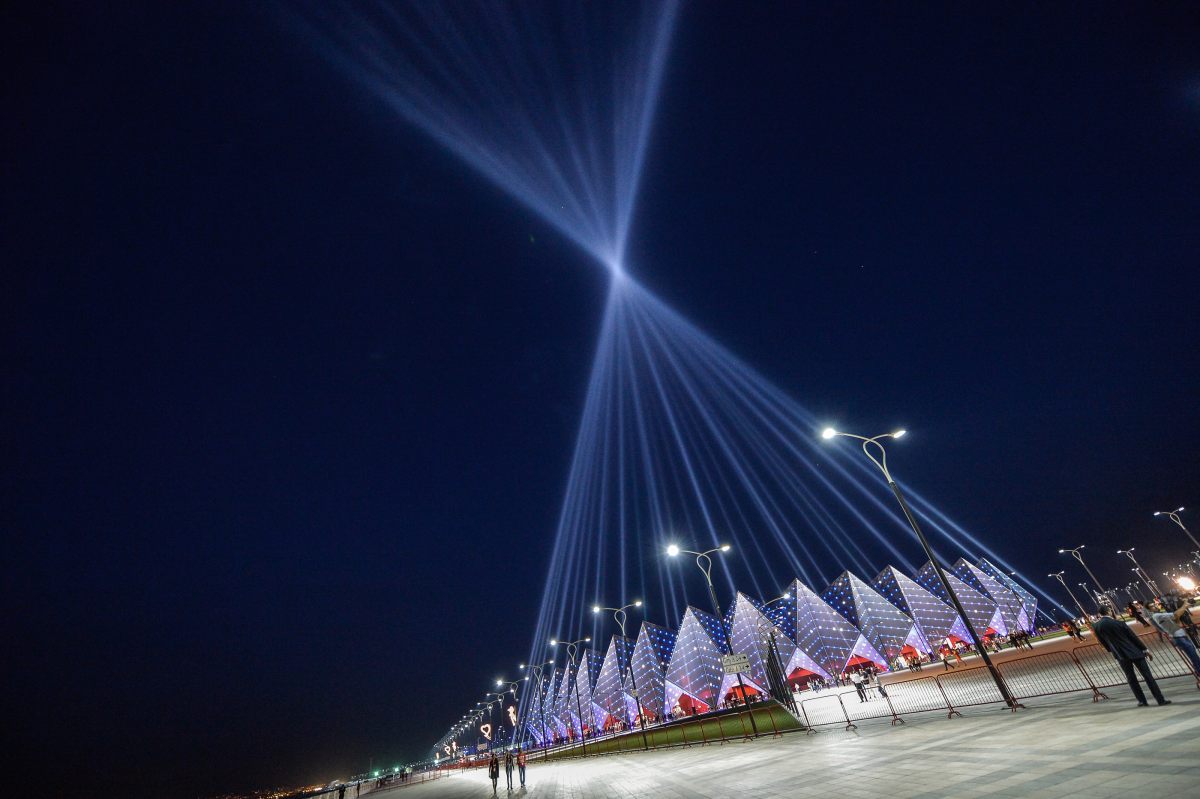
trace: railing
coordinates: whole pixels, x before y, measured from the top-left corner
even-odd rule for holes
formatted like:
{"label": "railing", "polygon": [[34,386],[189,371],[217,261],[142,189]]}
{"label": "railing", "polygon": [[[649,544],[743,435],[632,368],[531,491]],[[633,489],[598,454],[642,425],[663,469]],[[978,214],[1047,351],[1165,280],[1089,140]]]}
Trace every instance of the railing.
{"label": "railing", "polygon": [[299,795],[292,799],[356,799],[374,792],[423,783],[446,776],[441,769],[430,769],[405,775],[403,780],[399,774],[391,775],[384,775],[379,778],[372,778]]}
{"label": "railing", "polygon": [[[1005,701],[986,667],[975,666],[943,672],[934,675],[904,679],[869,688],[867,701],[860,700],[854,691],[821,693],[798,703],[802,718],[810,733],[830,725],[856,730],[859,721],[888,718],[893,725],[903,723],[906,715],[935,711],[945,712],[948,718],[961,715],[959,708],[999,704]],[[1093,703],[1109,698],[1101,689],[1126,684],[1126,677],[1116,660],[1099,644],[1088,644],[1065,650],[1030,655],[999,662],[996,666],[1013,697],[1017,700],[1080,692],[1090,692]],[[1192,676],[1200,689],[1200,675],[1195,674],[1185,656],[1156,632],[1140,635],[1151,657],[1149,661],[1152,675],[1157,679]]]}

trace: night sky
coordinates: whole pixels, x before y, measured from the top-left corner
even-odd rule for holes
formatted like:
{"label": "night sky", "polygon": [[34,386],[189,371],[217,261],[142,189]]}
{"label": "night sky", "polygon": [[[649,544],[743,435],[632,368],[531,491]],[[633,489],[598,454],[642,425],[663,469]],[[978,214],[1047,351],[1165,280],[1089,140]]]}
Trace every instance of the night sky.
{"label": "night sky", "polygon": [[[513,676],[529,645],[606,287],[604,275],[580,250],[413,130],[311,50],[276,6],[209,3],[26,4],[3,11],[3,334],[4,720],[20,757],[7,779],[46,781],[50,795],[105,796],[137,784],[140,796],[179,797],[336,777],[418,758],[501,673]],[[1061,4],[1026,15],[1017,6],[979,14],[938,6],[693,3],[680,16],[639,197],[628,262],[638,278],[815,412],[855,430],[910,429],[891,465],[905,480],[1033,577],[1072,565],[1055,550],[1085,542],[1103,580],[1128,582],[1128,565],[1110,552],[1134,543],[1153,572],[1186,558],[1180,532],[1150,511],[1200,503],[1200,164],[1200,17],[1194,4]]]}

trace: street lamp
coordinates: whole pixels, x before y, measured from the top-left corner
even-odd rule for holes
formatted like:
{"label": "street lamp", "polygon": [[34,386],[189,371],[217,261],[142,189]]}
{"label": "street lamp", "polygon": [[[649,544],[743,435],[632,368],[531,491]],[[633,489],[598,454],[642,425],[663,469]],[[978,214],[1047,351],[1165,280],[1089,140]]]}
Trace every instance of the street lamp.
{"label": "street lamp", "polygon": [[1162,594],[1149,576],[1140,565],[1133,554],[1135,548],[1131,547],[1126,550],[1118,550],[1116,554],[1124,554],[1134,563],[1135,569],[1135,573],[1145,581],[1147,587],[1153,595],[1157,596]]}
{"label": "street lamp", "polygon": [[1077,598],[1066,583],[1064,578],[1065,572],[1061,572],[1049,574],[1048,577],[1057,579],[1067,592],[1078,609],[1080,610],[1082,618],[1086,620],[1089,618],[1089,614],[1085,610]]}
{"label": "street lamp", "polygon": [[1081,565],[1087,573],[1096,587],[1098,593],[1103,596],[1104,589],[1100,582],[1084,561],[1080,551],[1086,546],[1082,544],[1077,547],[1058,550],[1059,554],[1063,554],[1070,553]]}
{"label": "street lamp", "polygon": [[[696,564],[705,577],[716,620],[723,632],[729,656],[735,655],[729,630],[723,619],[711,576],[713,564],[711,557],[713,553],[720,552],[724,553],[731,550],[731,546],[727,544],[702,552],[698,552],[682,549],[675,544],[670,544],[666,551],[668,556],[675,557],[682,553],[694,555]],[[749,703],[741,672],[737,672],[737,677],[741,700],[749,709]],[[749,715],[753,733],[756,738],[758,733],[753,711]]]}
{"label": "street lamp", "polygon": [[[919,541],[943,588],[971,637],[972,642],[993,679],[1006,705],[1014,711],[1021,706],[1011,694],[1000,673],[992,661],[979,635],[975,629],[918,523],[907,503],[898,485],[891,475],[887,465],[886,451],[880,439],[899,439],[907,433],[904,429],[870,438],[838,431],[831,427],[822,430],[821,437],[827,440],[840,436],[861,441],[864,454],[880,469],[893,492],[906,518]],[[879,457],[872,451],[873,446]]]}
{"label": "street lamp", "polygon": [[[583,756],[587,757],[586,744],[586,736],[583,729],[584,721],[582,713],[578,684],[579,678],[579,669],[576,663],[576,654],[579,644],[591,642],[590,636],[585,638],[570,642],[558,641],[553,638],[550,642],[551,647],[561,643],[566,647],[570,662],[570,668],[575,669],[575,688],[580,738]],[[572,677],[569,669],[566,676],[568,680]]]}
{"label": "street lamp", "polygon": [[[627,611],[632,608],[639,608],[643,605],[641,599],[625,605],[618,608],[606,607],[599,605],[593,606],[593,613],[598,614],[603,611],[611,611],[615,620],[621,631],[622,638],[628,640],[626,629]],[[648,740],[646,734],[644,713],[641,705],[632,662],[633,651],[631,649],[628,661],[631,688],[634,696],[638,714],[638,719],[642,734],[644,749],[648,750]]]}
{"label": "street lamp", "polygon": [[[519,681],[509,681],[502,678],[497,678],[495,684],[497,688],[507,685],[508,687],[507,693],[511,693],[518,712],[520,703],[517,688]],[[517,736],[519,724],[519,719],[513,719],[514,726],[509,744],[517,744]]]}
{"label": "street lamp", "polygon": [[546,745],[547,735],[544,710],[544,700],[545,688],[543,675],[543,671],[546,666],[553,665],[555,659],[551,659],[541,664],[525,666],[523,663],[521,668],[526,668],[535,673],[537,682],[539,713],[543,735],[542,742],[543,749]]}
{"label": "street lamp", "polygon": [[[1179,514],[1186,509],[1182,506],[1173,511],[1157,511],[1152,514],[1155,516],[1166,516],[1181,528],[1197,549],[1200,549],[1200,541],[1197,540],[1183,523]],[[1200,554],[1193,553],[1196,558],[1198,563],[1200,563]]]}

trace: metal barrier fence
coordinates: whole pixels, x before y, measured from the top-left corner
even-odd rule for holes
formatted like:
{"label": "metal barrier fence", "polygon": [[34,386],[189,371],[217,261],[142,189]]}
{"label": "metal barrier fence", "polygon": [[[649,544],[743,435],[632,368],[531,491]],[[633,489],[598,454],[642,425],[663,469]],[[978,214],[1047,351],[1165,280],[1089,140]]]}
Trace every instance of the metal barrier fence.
{"label": "metal barrier fence", "polygon": [[[856,729],[859,721],[887,718],[892,725],[904,723],[904,716],[933,711],[945,712],[948,718],[960,715],[959,708],[1005,703],[986,666],[973,666],[945,671],[934,675],[898,680],[868,689],[874,692],[864,701],[851,691],[818,694],[799,703],[800,712],[810,734],[822,727],[841,727],[847,730]],[[1099,644],[1088,644],[1071,649],[1030,655],[999,662],[995,665],[1013,697],[1018,700],[1080,692],[1090,692],[1093,703],[1109,698],[1101,689],[1126,684],[1125,674],[1111,654]],[[1185,656],[1165,638],[1156,633],[1147,633],[1138,637],[1146,644],[1151,672],[1156,679],[1192,676],[1200,689],[1200,675],[1195,674]]]}
{"label": "metal barrier fence", "polygon": [[449,775],[443,773],[444,769],[430,769],[411,773],[400,779],[398,775],[378,778],[374,778],[332,787],[296,796],[292,799],[355,799],[375,792],[428,782]]}

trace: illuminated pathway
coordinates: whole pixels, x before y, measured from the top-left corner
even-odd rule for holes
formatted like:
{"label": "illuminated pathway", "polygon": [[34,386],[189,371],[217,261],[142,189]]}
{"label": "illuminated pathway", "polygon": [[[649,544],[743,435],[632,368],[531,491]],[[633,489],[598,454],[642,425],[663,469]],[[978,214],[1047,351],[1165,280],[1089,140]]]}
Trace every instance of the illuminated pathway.
{"label": "illuminated pathway", "polygon": [[[1127,686],[1110,690],[1113,700],[1094,705],[1083,696],[1033,702],[1016,716],[998,709],[977,711],[958,719],[933,718],[895,728],[886,725],[863,727],[857,733],[825,732],[810,736],[799,734],[753,742],[606,757],[529,767],[527,791],[511,794],[522,799],[629,797],[754,797],[760,799],[807,797],[935,798],[955,796],[1028,797],[1191,796],[1200,782],[1200,694],[1189,679],[1170,679],[1161,684],[1172,706],[1136,708]],[[482,769],[421,785],[380,792],[371,797],[484,797],[492,794]],[[502,771],[499,796],[508,796]]]}

